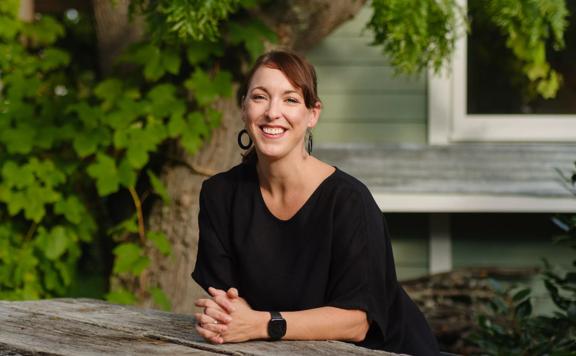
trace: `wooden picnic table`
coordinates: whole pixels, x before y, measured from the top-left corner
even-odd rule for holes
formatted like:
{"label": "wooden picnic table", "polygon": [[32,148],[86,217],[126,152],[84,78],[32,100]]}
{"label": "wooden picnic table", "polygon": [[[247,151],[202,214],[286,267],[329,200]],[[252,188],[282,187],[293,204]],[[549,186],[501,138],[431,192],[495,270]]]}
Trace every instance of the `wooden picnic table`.
{"label": "wooden picnic table", "polygon": [[213,345],[204,341],[195,331],[195,320],[193,316],[127,306],[111,304],[103,301],[88,299],[53,299],[49,300],[13,302],[0,301],[0,356],[31,355],[204,355],[226,354],[231,355],[395,355],[390,353],[372,350],[337,341],[281,341],[277,342],[257,341],[234,344]]}

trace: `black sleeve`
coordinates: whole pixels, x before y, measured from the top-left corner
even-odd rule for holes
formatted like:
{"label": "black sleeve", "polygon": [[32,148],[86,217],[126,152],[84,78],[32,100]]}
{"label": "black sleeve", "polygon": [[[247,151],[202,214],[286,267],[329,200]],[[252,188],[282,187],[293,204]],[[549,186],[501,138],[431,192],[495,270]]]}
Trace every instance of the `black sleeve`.
{"label": "black sleeve", "polygon": [[383,215],[369,192],[354,192],[335,210],[339,212],[334,220],[334,239],[332,249],[332,260],[328,286],[327,305],[348,309],[360,309],[366,312],[370,327],[367,337],[360,345],[395,352],[419,355],[437,355],[438,351],[435,339],[424,317],[398,283],[395,270],[391,243]]}
{"label": "black sleeve", "polygon": [[369,288],[368,273],[368,263],[367,259],[368,245],[366,235],[366,225],[360,198],[358,194],[352,193],[344,199],[339,200],[340,206],[336,207],[333,219],[334,233],[332,244],[330,269],[327,292],[327,305],[348,309],[360,309],[366,311],[370,319],[371,315],[368,303]]}
{"label": "black sleeve", "polygon": [[229,223],[229,207],[226,202],[224,189],[218,189],[214,184],[210,185],[208,182],[204,182],[201,189],[200,196],[200,209],[198,218],[199,228],[199,236],[197,257],[194,271],[191,276],[200,286],[206,290],[210,287],[226,290],[231,287],[237,287],[234,272],[234,262],[232,256],[228,229]]}

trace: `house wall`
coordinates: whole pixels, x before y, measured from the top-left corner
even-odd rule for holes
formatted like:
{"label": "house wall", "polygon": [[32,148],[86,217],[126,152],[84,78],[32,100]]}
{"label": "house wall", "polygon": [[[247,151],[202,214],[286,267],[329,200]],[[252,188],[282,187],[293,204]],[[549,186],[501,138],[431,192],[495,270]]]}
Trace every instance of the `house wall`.
{"label": "house wall", "polygon": [[[319,125],[313,131],[316,144],[351,143],[380,143],[384,144],[403,143],[427,144],[427,84],[425,76],[415,77],[395,76],[393,70],[379,48],[370,46],[371,34],[367,31],[361,32],[371,15],[370,7],[365,7],[356,17],[329,36],[320,44],[305,55],[317,69],[319,82],[319,93],[324,105]],[[551,243],[551,238],[559,233],[550,223],[550,214],[451,214],[453,268],[478,267],[541,267],[541,258],[545,257],[553,262],[567,267],[575,251]],[[391,234],[398,276],[402,280],[418,277],[429,273],[429,214],[385,213]],[[539,295],[544,295],[543,289],[539,287]]]}
{"label": "house wall", "polygon": [[372,39],[369,31],[362,31],[372,15],[369,7],[364,7],[356,17],[336,30],[321,43],[305,54],[310,62],[315,65],[318,76],[318,91],[324,105],[319,124],[313,132],[315,143],[368,143],[426,143],[426,80],[424,75],[412,77],[394,75],[393,69],[383,55],[380,48],[369,45]]}
{"label": "house wall", "polygon": [[[426,80],[424,75],[411,77],[397,76],[380,49],[369,45],[372,39],[369,31],[363,30],[371,15],[371,10],[367,5],[356,17],[339,28],[316,47],[306,53],[307,58],[316,67],[318,78],[318,91],[323,104],[323,109],[319,123],[313,131],[315,144],[350,143],[426,143],[426,125],[427,111]],[[426,214],[386,214],[390,228],[398,275],[400,279],[414,278],[428,273],[428,226]]]}

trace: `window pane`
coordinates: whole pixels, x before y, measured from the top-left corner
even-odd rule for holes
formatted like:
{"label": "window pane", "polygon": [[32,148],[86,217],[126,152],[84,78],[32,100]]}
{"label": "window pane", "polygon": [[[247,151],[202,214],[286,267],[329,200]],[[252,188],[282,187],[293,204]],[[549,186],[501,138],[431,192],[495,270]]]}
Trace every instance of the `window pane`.
{"label": "window pane", "polygon": [[[505,40],[496,27],[489,22],[478,8],[484,0],[468,0],[470,15],[472,19],[471,32],[468,38],[467,73],[467,113],[472,114],[576,114],[576,15],[571,15],[568,19],[570,24],[565,35],[566,48],[559,53],[548,49],[547,57],[552,66],[562,75],[563,79],[560,90],[555,98],[546,100],[538,96],[529,95],[528,82],[518,68],[519,64],[514,58],[511,52],[505,45]],[[567,5],[571,14],[576,14],[576,1],[568,1]]]}

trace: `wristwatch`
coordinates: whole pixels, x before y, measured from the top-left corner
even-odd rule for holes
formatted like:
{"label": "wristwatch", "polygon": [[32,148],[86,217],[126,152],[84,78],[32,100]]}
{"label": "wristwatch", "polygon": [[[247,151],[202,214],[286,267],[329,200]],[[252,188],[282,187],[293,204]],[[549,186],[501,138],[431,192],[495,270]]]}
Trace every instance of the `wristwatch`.
{"label": "wristwatch", "polygon": [[279,312],[273,312],[270,312],[271,318],[268,324],[268,334],[270,339],[274,341],[280,340],[286,333],[286,321]]}

